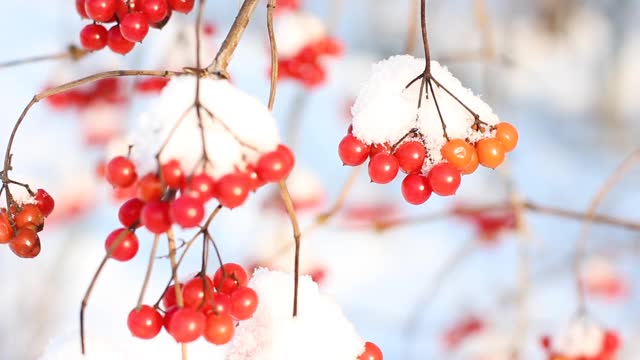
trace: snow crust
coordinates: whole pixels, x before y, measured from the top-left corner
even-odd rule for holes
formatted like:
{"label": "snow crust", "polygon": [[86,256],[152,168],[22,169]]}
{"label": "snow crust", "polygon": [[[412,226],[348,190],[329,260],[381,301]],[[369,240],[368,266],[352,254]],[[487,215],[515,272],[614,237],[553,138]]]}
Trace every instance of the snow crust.
{"label": "snow crust", "polygon": [[298,317],[292,318],[293,277],[289,274],[265,269],[257,269],[248,285],[258,293],[260,301],[257,311],[252,319],[240,323],[236,330],[236,335],[230,346],[226,360],[327,360],[355,360],[364,348],[364,341],[359,337],[351,323],[346,319],[338,305],[329,297],[320,293],[317,284],[313,282],[309,276],[300,276]]}

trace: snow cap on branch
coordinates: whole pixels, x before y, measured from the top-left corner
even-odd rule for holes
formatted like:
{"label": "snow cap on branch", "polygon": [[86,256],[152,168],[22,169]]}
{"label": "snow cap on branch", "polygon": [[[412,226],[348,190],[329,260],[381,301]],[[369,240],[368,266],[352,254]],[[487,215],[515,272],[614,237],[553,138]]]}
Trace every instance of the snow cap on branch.
{"label": "snow cap on branch", "polygon": [[[384,60],[374,65],[370,76],[362,88],[352,108],[353,122],[353,134],[367,144],[395,143],[414,128],[418,129],[423,136],[429,157],[426,163],[427,170],[434,165],[442,161],[440,150],[446,142],[437,109],[430,89],[428,99],[424,89],[421,109],[417,108],[422,80],[415,81],[409,88],[404,89],[411,81],[424,72],[425,60],[406,55],[399,55]],[[472,143],[491,136],[490,132],[473,131],[474,116],[457,101],[434,82],[432,82],[438,104],[444,120],[449,139],[467,139]],[[488,105],[468,89],[444,67],[432,60],[431,65],[431,73],[434,78],[474,112],[478,114],[481,120],[490,125],[499,124],[499,119]]]}
{"label": "snow cap on branch", "polygon": [[[257,99],[241,91],[226,80],[203,78],[200,82],[200,101],[202,105],[201,114],[207,155],[212,163],[207,167],[207,171],[214,179],[237,170],[244,170],[247,164],[255,163],[261,153],[274,150],[279,143],[279,139],[275,120],[269,110]],[[198,118],[194,107],[185,113],[194,103],[196,86],[196,77],[191,74],[172,78],[153,107],[148,113],[142,115],[138,128],[132,135],[131,141],[133,145],[132,157],[141,174],[157,168],[155,156],[169,137],[170,138],[160,157],[161,163],[177,158],[185,171],[190,172],[202,163],[203,148]]]}
{"label": "snow cap on branch", "polygon": [[364,341],[359,337],[351,323],[346,319],[338,305],[330,298],[320,293],[317,284],[313,282],[309,276],[300,277],[298,306],[298,316],[294,318],[291,313],[292,307],[293,279],[290,274],[264,269],[257,269],[248,285],[257,292],[260,300],[258,308],[252,319],[240,323],[236,331],[236,335],[231,345],[227,360],[355,360],[364,349]]}

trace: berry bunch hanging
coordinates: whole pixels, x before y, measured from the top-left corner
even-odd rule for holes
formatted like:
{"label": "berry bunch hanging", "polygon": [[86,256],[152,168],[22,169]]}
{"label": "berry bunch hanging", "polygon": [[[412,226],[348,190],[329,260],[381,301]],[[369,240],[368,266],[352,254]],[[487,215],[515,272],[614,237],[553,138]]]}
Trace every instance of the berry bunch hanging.
{"label": "berry bunch hanging", "polygon": [[[196,0],[76,0],[76,10],[81,17],[94,22],[87,25],[80,31],[80,43],[86,50],[97,51],[107,47],[115,53],[124,55],[130,52],[138,42],[142,42],[148,34],[150,27],[159,29],[165,26],[174,11],[187,14],[192,11]],[[108,30],[105,24],[113,24]]]}
{"label": "berry bunch hanging", "polygon": [[157,336],[163,328],[179,343],[190,343],[202,337],[212,344],[223,345],[231,341],[234,336],[237,322],[250,319],[256,311],[259,301],[258,296],[254,290],[248,287],[248,275],[241,265],[231,263],[226,263],[210,276],[197,276],[183,284],[177,285],[182,297],[183,307],[178,306],[176,293],[176,284],[172,285],[167,288],[162,298],[163,309],[158,306],[143,305],[133,309],[129,314],[127,321],[128,327],[134,337],[145,339],[151,339]]}
{"label": "berry bunch hanging", "polygon": [[407,55],[393,57],[374,65],[372,75],[361,91],[352,109],[353,122],[347,134],[339,144],[339,155],[344,165],[359,166],[369,159],[368,170],[372,182],[386,184],[394,180],[401,170],[407,174],[402,183],[402,195],[408,203],[418,205],[427,201],[433,192],[441,196],[453,196],[460,186],[462,175],[472,174],[481,165],[494,169],[504,161],[506,153],[514,149],[518,141],[518,131],[510,124],[500,122],[489,106],[461,85],[457,79],[435,61],[430,63],[429,79],[424,81],[424,61]]}
{"label": "berry bunch hanging", "polygon": [[278,12],[275,21],[275,32],[278,45],[279,71],[279,79],[291,79],[300,83],[308,88],[317,87],[325,82],[327,75],[326,67],[323,63],[324,59],[340,56],[343,51],[343,45],[339,40],[329,35],[325,26],[320,19],[315,16],[300,11],[297,1],[283,4],[277,3]]}
{"label": "berry bunch hanging", "polygon": [[619,334],[613,330],[603,330],[594,324],[583,321],[576,321],[562,336],[553,339],[549,336],[543,336],[541,339],[541,344],[546,354],[548,360],[615,360],[620,349],[621,341]]}
{"label": "berry bunch hanging", "polygon": [[74,89],[48,97],[46,101],[51,107],[57,110],[82,110],[97,104],[119,105],[125,103],[127,100],[122,80],[117,78],[110,78],[97,81],[92,85]]}
{"label": "berry bunch hanging", "polygon": [[44,229],[45,219],[53,212],[55,205],[54,199],[43,189],[39,189],[33,194],[29,188],[25,186],[25,190],[29,192],[30,197],[21,203],[14,201],[12,195],[9,195],[10,202],[9,211],[5,208],[0,208],[0,244],[8,244],[13,253],[21,258],[34,258],[39,255],[41,248],[41,242],[38,234]]}

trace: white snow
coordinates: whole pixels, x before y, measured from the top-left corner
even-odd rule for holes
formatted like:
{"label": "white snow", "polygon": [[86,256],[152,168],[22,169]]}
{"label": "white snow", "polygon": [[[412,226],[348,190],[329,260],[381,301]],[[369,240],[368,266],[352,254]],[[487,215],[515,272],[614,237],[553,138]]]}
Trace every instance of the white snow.
{"label": "white snow", "polygon": [[307,13],[296,11],[283,11],[274,21],[274,30],[278,51],[280,58],[285,59],[296,56],[303,48],[313,42],[324,38],[327,34],[327,30],[321,19],[313,15]]}
{"label": "white snow", "polygon": [[[279,142],[275,119],[266,107],[257,99],[241,91],[226,80],[201,79],[200,98],[202,106],[214,114],[215,118],[211,118],[203,108],[202,113],[207,153],[212,163],[207,172],[216,179],[237,169],[244,169],[247,163],[255,163],[260,154],[253,149],[263,152],[274,150]],[[187,109],[192,105],[195,97],[196,77],[189,75],[173,78],[167,85],[151,110],[141,116],[138,129],[133,132],[130,139],[133,146],[132,157],[138,168],[138,173],[143,174],[156,168],[155,156]],[[196,168],[202,157],[202,140],[195,109],[191,109],[176,129],[160,157],[162,162],[178,158],[186,172],[190,172]],[[244,146],[241,142],[251,147]]]}
{"label": "white snow", "polygon": [[589,319],[582,318],[572,321],[566,331],[553,342],[553,349],[562,355],[570,357],[589,356],[595,356],[601,351],[604,335],[604,331],[596,323]]}
{"label": "white snow", "polygon": [[241,322],[236,331],[236,335],[230,346],[227,360],[347,360],[355,360],[364,348],[364,342],[358,335],[353,326],[344,316],[338,305],[329,297],[320,293],[317,285],[307,276],[300,277],[298,317],[293,318],[291,314],[292,309],[293,279],[290,274],[262,269],[257,269],[249,284],[259,295],[259,307],[251,320]]}
{"label": "white snow", "polygon": [[[440,149],[446,142],[435,103],[430,93],[429,99],[423,98],[420,109],[417,108],[421,81],[417,81],[406,90],[406,85],[424,71],[425,61],[408,55],[400,55],[389,58],[374,65],[370,77],[363,86],[352,109],[354,135],[368,144],[377,143],[396,143],[413,128],[418,128],[423,136],[429,157],[425,163],[425,171],[442,160]],[[484,133],[470,129],[474,122],[474,116],[452,97],[434,83],[433,86],[438,104],[447,127],[447,132],[450,139],[467,139],[472,142],[491,136],[490,131]],[[464,86],[444,67],[432,60],[431,69],[432,76],[471,109],[480,116],[481,120],[491,125],[499,123],[499,119],[488,105]]]}
{"label": "white snow", "polygon": [[43,354],[38,360],[112,360],[116,359],[121,360],[131,359],[120,351],[121,347],[115,343],[109,342],[104,339],[98,338],[91,338],[87,339],[87,343],[91,345],[91,351],[87,352],[86,356],[81,355],[79,337],[61,337],[51,341],[48,345]]}

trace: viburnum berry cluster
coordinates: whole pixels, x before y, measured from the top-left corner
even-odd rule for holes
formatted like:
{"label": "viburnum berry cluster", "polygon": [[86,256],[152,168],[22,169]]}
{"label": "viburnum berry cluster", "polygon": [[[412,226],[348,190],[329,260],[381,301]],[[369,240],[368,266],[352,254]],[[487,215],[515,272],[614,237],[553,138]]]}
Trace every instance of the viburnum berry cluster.
{"label": "viburnum berry cluster", "polygon": [[543,336],[541,339],[541,344],[547,355],[547,360],[615,360],[621,345],[621,340],[619,335],[615,330],[603,329],[592,323],[585,320],[574,322],[565,333],[557,338],[553,339],[549,336]]}
{"label": "viburnum berry cluster", "polygon": [[51,96],[46,98],[46,102],[53,108],[57,110],[80,110],[85,109],[93,105],[97,104],[120,105],[128,100],[124,93],[124,87],[121,79],[115,78],[109,78],[97,81],[92,85],[74,89]]}
{"label": "viburnum berry cluster", "polygon": [[[513,125],[499,121],[487,104],[475,96],[444,68],[435,62],[430,63],[429,75],[422,73],[425,61],[408,56],[395,56],[374,66],[372,75],[361,91],[352,109],[353,122],[347,134],[339,144],[338,153],[344,165],[359,166],[369,159],[368,170],[372,183],[387,184],[394,180],[401,170],[407,174],[402,183],[402,193],[405,200],[412,205],[422,204],[428,200],[433,192],[441,196],[450,196],[455,194],[461,183],[462,176],[475,172],[479,165],[494,169],[503,163],[506,153],[516,148],[519,134]],[[430,77],[420,86],[412,86],[424,76]],[[415,73],[422,74],[415,78]]]}
{"label": "viburnum berry cluster", "polygon": [[278,44],[278,74],[280,79],[290,79],[299,82],[309,89],[323,84],[327,77],[325,65],[323,63],[324,59],[340,56],[343,52],[343,46],[340,40],[329,35],[326,28],[321,19],[316,16],[300,11],[298,1],[291,1],[283,4],[277,3],[277,15],[275,21],[275,31]]}
{"label": "viburnum berry cluster", "polygon": [[[76,10],[81,17],[94,22],[85,26],[80,33],[80,43],[86,50],[97,51],[107,47],[115,53],[124,55],[130,52],[138,42],[142,42],[148,34],[150,27],[160,29],[166,25],[173,11],[187,14],[192,11],[196,0],[76,0]],[[107,30],[104,24],[114,24]]]}
{"label": "viburnum berry cluster", "polygon": [[55,205],[54,199],[43,189],[38,189],[34,194],[26,185],[25,188],[29,193],[30,197],[19,203],[13,200],[11,195],[7,196],[10,200],[9,211],[5,208],[0,208],[0,244],[8,244],[13,253],[21,258],[34,258],[39,255],[41,248],[40,238],[38,234],[44,229],[45,219],[53,212]]}
{"label": "viburnum berry cluster", "polygon": [[[202,337],[212,344],[223,345],[231,341],[234,336],[237,322],[250,319],[256,311],[259,301],[257,293],[248,286],[248,275],[242,266],[234,263],[226,263],[211,276],[196,276],[183,284],[173,284],[167,288],[162,298],[162,309],[157,303],[155,306],[145,305],[135,308],[129,313],[127,324],[133,336],[142,339],[151,339],[157,336],[163,328],[179,343],[190,343]],[[177,305],[176,286],[182,297],[182,306]]]}

